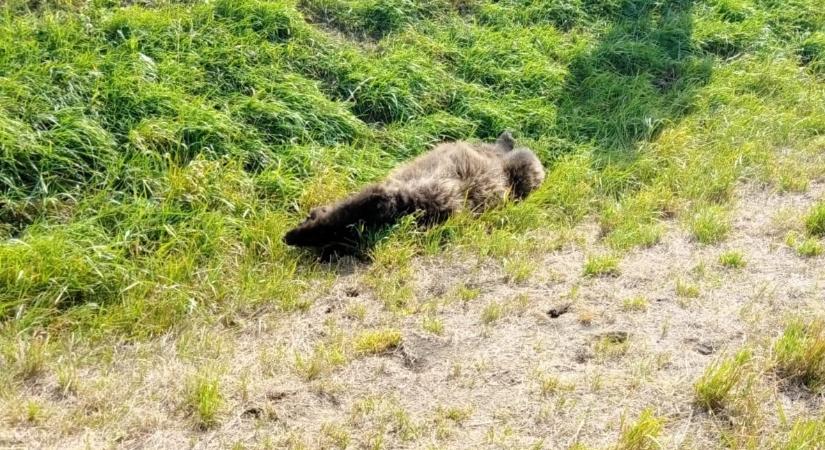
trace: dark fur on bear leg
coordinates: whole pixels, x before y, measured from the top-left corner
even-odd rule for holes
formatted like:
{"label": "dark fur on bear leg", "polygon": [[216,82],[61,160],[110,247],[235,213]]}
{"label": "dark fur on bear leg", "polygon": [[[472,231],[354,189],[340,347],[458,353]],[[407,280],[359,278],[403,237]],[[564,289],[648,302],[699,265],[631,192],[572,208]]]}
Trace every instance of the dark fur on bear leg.
{"label": "dark fur on bear leg", "polygon": [[284,242],[289,245],[300,247],[315,247],[320,248],[333,246],[337,249],[356,248],[360,241],[360,228],[387,225],[395,222],[398,218],[411,212],[399,200],[398,196],[380,185],[372,185],[352,196],[332,206],[313,209],[306,220],[284,235]]}

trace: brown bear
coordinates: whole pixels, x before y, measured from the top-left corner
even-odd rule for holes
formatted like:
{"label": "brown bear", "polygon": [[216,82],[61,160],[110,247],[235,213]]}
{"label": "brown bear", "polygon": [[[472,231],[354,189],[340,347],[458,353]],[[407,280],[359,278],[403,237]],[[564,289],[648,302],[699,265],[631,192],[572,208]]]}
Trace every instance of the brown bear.
{"label": "brown bear", "polygon": [[383,182],[370,185],[350,197],[331,205],[314,208],[303,222],[283,236],[287,245],[302,247],[332,248],[337,252],[357,248],[363,230],[393,224],[403,216],[415,214],[418,224],[429,225],[443,221],[456,212],[463,209],[479,212],[499,204],[506,198],[523,199],[543,182],[545,174],[542,164],[532,151],[526,148],[517,148],[511,133],[504,131],[494,144],[473,144],[463,141],[443,143],[392,171]]}

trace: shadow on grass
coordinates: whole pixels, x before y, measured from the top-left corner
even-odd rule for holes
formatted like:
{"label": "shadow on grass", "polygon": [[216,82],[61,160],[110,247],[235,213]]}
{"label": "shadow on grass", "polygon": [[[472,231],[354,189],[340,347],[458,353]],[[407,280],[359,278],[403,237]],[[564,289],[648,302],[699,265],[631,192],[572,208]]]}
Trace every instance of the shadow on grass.
{"label": "shadow on grass", "polygon": [[558,106],[557,126],[560,136],[574,142],[592,142],[597,147],[597,157],[631,162],[635,158],[634,146],[641,141],[652,139],[664,128],[689,112],[697,90],[709,81],[712,70],[712,61],[691,43],[693,27],[691,0],[664,1],[642,0],[627,0],[610,13],[608,29],[596,46],[574,59],[570,67],[570,75]]}

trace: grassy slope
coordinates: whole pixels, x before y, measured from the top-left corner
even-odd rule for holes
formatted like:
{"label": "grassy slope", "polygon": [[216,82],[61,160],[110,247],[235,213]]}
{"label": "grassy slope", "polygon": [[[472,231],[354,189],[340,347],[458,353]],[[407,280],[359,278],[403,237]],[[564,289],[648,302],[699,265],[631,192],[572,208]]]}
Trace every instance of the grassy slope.
{"label": "grassy slope", "polygon": [[[376,247],[367,278],[392,311],[416,311],[406,278],[410,257],[449,245],[508,261],[548,246],[547,233],[565,229],[591,215],[599,220],[607,244],[617,252],[657,242],[664,218],[676,217],[704,243],[725,239],[727,202],[737,181],[745,178],[786,190],[805,190],[808,180],[822,175],[821,154],[825,139],[825,13],[816,0],[738,0],[653,2],[644,0],[372,1],[305,0],[300,2],[251,0],[120,2],[112,0],[9,1],[0,10],[0,306],[4,361],[14,361],[17,339],[50,335],[53,343],[67,336],[143,338],[163,333],[195,315],[215,319],[264,307],[298,314],[314,298],[305,292],[333,275],[306,255],[283,247],[279,236],[311,206],[341,196],[443,138],[490,139],[506,127],[537,152],[549,168],[548,183],[527,202],[473,218],[459,217],[432,231],[388,234]],[[11,374],[3,382],[10,386],[18,381]]]}

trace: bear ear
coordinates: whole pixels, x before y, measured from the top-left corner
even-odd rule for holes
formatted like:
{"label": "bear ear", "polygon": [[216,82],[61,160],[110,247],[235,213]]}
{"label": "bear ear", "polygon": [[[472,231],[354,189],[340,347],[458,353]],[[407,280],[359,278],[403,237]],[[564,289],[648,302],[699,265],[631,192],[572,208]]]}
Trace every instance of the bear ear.
{"label": "bear ear", "polygon": [[509,131],[503,131],[499,136],[496,141],[496,145],[505,151],[511,151],[515,146],[515,141],[512,135]]}

